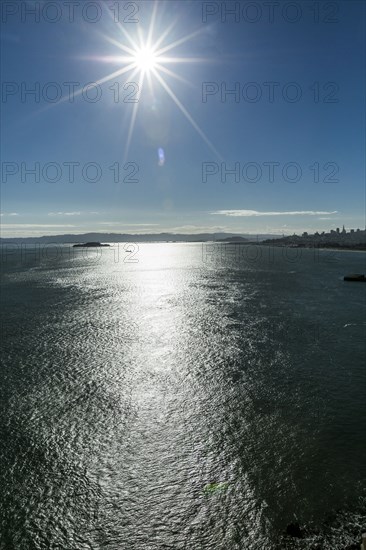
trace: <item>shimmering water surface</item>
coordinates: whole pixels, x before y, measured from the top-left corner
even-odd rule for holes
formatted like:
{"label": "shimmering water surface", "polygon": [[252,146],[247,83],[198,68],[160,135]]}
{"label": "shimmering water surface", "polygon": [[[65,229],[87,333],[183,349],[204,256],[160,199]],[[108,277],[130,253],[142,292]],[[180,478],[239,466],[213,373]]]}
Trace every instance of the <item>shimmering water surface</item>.
{"label": "shimmering water surface", "polygon": [[[363,526],[366,480],[365,284],[343,282],[345,272],[365,272],[365,253],[280,249],[242,246],[168,243],[139,245],[134,254],[117,245],[109,249],[83,251],[68,247],[35,255],[6,251],[2,264],[2,364],[0,372],[0,512],[1,550],[100,550],[210,549],[214,550],[304,548],[344,549],[358,541]],[[282,537],[288,523],[297,521],[304,530],[304,540]]]}

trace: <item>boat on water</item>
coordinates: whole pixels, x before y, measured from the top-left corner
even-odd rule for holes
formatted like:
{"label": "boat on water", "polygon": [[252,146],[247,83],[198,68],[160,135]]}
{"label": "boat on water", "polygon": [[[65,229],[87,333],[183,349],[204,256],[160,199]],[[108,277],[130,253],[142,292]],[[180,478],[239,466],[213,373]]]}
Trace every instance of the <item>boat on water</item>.
{"label": "boat on water", "polygon": [[350,274],[344,276],[344,281],[365,282],[366,282],[366,278],[364,274]]}

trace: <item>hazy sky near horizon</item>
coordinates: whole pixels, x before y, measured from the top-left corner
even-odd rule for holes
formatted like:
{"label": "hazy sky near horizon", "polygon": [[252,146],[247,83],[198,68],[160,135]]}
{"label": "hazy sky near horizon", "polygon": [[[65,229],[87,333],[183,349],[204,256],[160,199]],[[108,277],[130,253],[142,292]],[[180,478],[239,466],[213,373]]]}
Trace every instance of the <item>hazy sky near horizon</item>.
{"label": "hazy sky near horizon", "polygon": [[287,233],[332,229],[339,226],[364,227],[365,217],[365,4],[361,0],[332,2],[229,2],[171,1],[39,2],[5,0],[2,4],[2,163],[1,218],[3,236],[26,236],[97,231],[130,233],[225,231],[248,233]]}

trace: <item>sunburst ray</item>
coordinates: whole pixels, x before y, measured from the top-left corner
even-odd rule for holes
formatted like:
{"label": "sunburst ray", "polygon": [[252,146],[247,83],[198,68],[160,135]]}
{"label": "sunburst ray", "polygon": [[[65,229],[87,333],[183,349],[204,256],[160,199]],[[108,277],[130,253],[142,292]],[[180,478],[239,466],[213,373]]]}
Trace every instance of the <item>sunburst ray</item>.
{"label": "sunburst ray", "polygon": [[201,137],[209,148],[211,149],[220,160],[223,160],[220,154],[203,131],[195,121],[191,115],[188,111],[180,101],[169,86],[157,71],[153,70],[154,74],[168,94],[172,98],[174,102],[177,106],[193,127]]}
{"label": "sunburst ray", "polygon": [[[123,66],[91,83],[97,86],[102,85],[129,73],[129,79],[134,79],[138,75],[139,100],[133,105],[127,136],[124,154],[126,160],[131,143],[145,80],[151,95],[155,100],[156,94],[155,81],[162,87],[180,111],[218,159],[222,159],[220,154],[168,83],[163,78],[162,74],[181,82],[190,87],[194,87],[191,82],[167,67],[167,65],[206,63],[211,60],[201,57],[189,57],[167,54],[179,46],[200,35],[201,31],[197,30],[174,40],[164,45],[167,38],[176,26],[178,21],[177,17],[166,27],[164,31],[159,33],[159,37],[154,42],[154,37],[157,33],[158,2],[154,1],[150,20],[145,38],[140,27],[134,37],[121,23],[114,22],[124,41],[119,40],[114,37],[99,33],[106,42],[121,51],[125,55],[96,55],[82,58],[105,63],[123,64]],[[71,97],[66,95],[57,102],[47,106],[43,110],[68,101],[72,101],[84,92],[85,86],[72,93]],[[112,18],[112,12],[108,12]]]}

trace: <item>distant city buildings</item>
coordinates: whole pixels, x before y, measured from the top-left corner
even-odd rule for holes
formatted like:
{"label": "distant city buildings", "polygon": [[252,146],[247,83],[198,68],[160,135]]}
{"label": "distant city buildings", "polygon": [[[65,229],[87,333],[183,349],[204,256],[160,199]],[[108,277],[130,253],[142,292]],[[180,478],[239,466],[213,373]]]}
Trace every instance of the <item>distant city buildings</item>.
{"label": "distant city buildings", "polygon": [[340,228],[333,229],[328,232],[319,233],[318,231],[313,234],[309,234],[307,231],[303,232],[301,236],[295,234],[277,239],[268,240],[268,243],[276,244],[285,246],[300,247],[330,247],[335,248],[339,247],[361,249],[366,250],[366,229],[350,229],[347,233],[344,224],[341,231]]}

